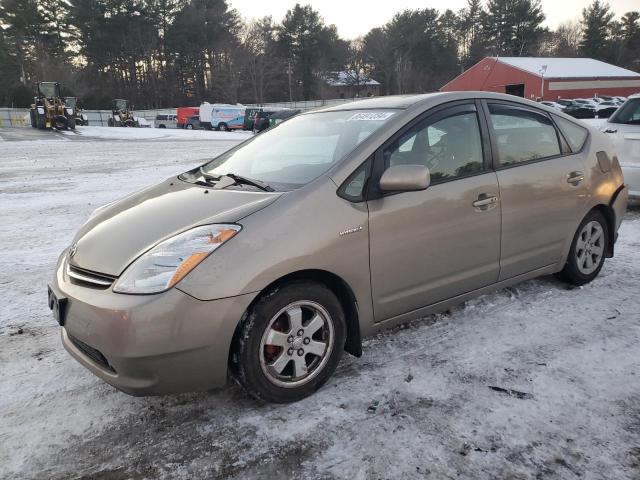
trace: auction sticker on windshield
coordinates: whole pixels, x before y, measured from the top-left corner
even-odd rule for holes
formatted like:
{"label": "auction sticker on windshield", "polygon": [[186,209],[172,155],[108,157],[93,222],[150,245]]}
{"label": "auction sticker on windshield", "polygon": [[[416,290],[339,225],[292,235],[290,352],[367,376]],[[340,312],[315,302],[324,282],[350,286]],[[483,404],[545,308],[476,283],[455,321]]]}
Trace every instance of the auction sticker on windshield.
{"label": "auction sticker on windshield", "polygon": [[396,112],[361,112],[355,114],[346,120],[349,121],[377,121],[386,120]]}

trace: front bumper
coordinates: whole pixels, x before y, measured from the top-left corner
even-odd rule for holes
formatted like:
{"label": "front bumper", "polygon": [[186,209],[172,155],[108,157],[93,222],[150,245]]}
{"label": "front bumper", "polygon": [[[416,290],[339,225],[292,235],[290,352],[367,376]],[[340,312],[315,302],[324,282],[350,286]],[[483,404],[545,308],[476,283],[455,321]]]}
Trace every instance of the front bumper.
{"label": "front bumper", "polygon": [[629,200],[640,200],[640,165],[627,163],[621,163],[621,168],[623,173],[624,181],[629,187]]}
{"label": "front bumper", "polygon": [[205,390],[224,386],[226,382],[229,352],[235,327],[256,294],[250,294],[210,301],[198,300],[175,288],[163,293],[154,295],[128,295],[112,293],[111,288],[103,290],[73,283],[65,274],[63,259],[58,266],[55,279],[50,287],[56,295],[67,299],[62,337],[63,346],[75,359],[100,378],[122,391],[139,396]]}

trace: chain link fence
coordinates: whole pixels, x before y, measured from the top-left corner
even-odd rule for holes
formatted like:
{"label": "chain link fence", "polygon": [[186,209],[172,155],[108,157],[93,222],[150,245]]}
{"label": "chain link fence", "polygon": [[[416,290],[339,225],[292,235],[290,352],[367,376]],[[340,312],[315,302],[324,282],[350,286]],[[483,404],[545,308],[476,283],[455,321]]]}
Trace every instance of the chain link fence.
{"label": "chain link fence", "polygon": [[[350,102],[359,99],[333,99],[331,100],[319,100],[292,102],[281,102],[261,104],[246,104],[245,106],[249,108],[286,108],[297,109],[303,111]],[[21,108],[0,108],[0,127],[27,127],[31,126],[29,109]],[[82,110],[87,117],[90,126],[107,126],[108,119],[111,117],[111,110]],[[135,116],[143,118],[153,127],[156,115],[176,115],[176,108],[171,108],[167,109],[134,110]]]}

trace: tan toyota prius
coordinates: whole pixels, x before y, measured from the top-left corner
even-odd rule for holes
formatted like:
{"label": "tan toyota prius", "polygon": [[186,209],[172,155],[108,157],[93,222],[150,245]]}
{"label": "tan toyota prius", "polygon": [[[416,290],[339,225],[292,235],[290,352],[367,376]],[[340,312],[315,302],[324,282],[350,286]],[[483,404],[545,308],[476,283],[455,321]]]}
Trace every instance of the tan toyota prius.
{"label": "tan toyota prius", "polygon": [[334,371],[344,350],[359,357],[362,339],[380,330],[442,310],[471,297],[540,275],[557,274],[562,280],[579,286],[594,279],[612,252],[628,197],[618,162],[605,135],[557,111],[511,96],[481,92],[458,92],[364,100],[299,115],[243,143],[202,166],[96,210],[59,258],[55,278],[49,289],[49,304],[62,328],[62,342],[71,355],[100,378],[128,394],[145,395],[209,389],[224,386],[230,373],[254,396],[273,402],[296,401],[319,389]]}

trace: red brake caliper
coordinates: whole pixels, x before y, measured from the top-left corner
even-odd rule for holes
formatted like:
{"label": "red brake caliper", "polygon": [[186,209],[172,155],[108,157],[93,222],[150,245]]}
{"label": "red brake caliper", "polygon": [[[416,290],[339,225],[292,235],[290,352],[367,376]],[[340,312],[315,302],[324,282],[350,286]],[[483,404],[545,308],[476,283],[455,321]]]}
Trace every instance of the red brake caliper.
{"label": "red brake caliper", "polygon": [[[264,350],[265,358],[267,362],[272,362],[277,356],[280,351],[280,347],[275,345],[265,345]],[[280,322],[282,321],[278,320],[270,327],[274,330],[281,332],[285,331]]]}

